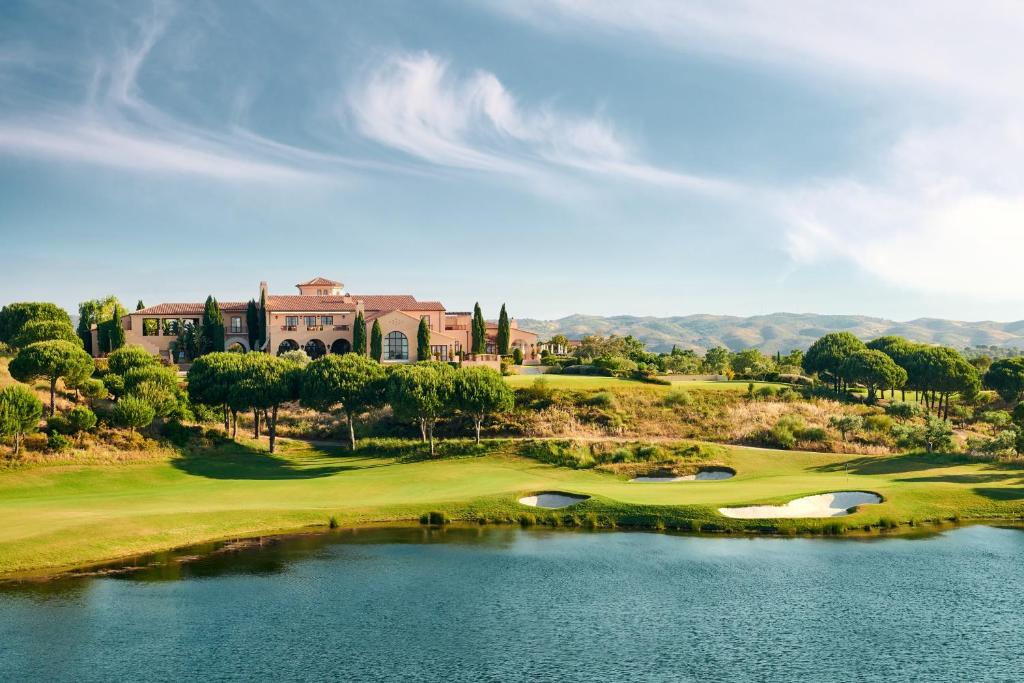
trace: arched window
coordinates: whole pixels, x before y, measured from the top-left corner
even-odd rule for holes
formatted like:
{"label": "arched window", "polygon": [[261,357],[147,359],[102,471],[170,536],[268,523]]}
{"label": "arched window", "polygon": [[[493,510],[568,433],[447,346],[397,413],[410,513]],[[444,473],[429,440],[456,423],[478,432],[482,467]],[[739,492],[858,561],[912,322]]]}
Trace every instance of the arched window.
{"label": "arched window", "polygon": [[304,349],[307,355],[314,360],[326,354],[326,346],[320,339],[311,339],[305,344]]}
{"label": "arched window", "polygon": [[338,339],[333,342],[331,346],[331,354],[345,354],[351,352],[351,345],[349,341],[345,339]]}
{"label": "arched window", "polygon": [[399,331],[391,331],[384,337],[383,356],[383,360],[407,360],[409,357],[408,339],[405,334]]}
{"label": "arched window", "polygon": [[291,351],[298,350],[299,346],[297,342],[291,339],[285,339],[280,344],[277,351],[277,355],[281,355],[286,352]]}

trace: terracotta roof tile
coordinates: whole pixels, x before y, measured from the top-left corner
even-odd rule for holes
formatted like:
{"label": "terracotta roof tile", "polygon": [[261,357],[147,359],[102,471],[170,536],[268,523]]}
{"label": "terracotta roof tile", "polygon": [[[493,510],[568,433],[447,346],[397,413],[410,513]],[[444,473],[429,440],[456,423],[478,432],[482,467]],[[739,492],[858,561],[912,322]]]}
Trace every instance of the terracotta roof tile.
{"label": "terracotta roof tile", "polygon": [[[200,316],[204,313],[205,303],[163,303],[136,311],[129,312],[130,315],[195,315]],[[247,307],[247,303],[243,302],[219,302],[219,306],[223,313],[229,311],[233,312],[245,311]]]}
{"label": "terracotta roof tile", "polygon": [[342,286],[342,283],[318,276],[308,281],[297,284],[296,286]]}

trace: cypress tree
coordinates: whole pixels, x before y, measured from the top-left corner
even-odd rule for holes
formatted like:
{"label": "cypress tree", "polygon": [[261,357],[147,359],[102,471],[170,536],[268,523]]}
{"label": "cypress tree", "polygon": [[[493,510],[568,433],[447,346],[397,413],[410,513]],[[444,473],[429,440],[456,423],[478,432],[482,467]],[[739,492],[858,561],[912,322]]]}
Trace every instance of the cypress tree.
{"label": "cypress tree", "polygon": [[258,350],[260,346],[259,340],[260,330],[260,317],[257,305],[254,300],[250,300],[247,305],[246,315],[246,319],[249,347],[253,351]]}
{"label": "cypress tree", "polygon": [[510,323],[504,303],[500,311],[497,332],[497,340],[498,353],[501,355],[509,355],[510,339],[511,334],[510,329]]}
{"label": "cypress tree", "polygon": [[383,338],[381,329],[378,320],[375,320],[371,329],[370,352],[371,358],[379,362],[381,361],[383,349]]}
{"label": "cypress tree", "polygon": [[213,352],[220,352],[225,350],[225,331],[222,313],[215,298],[211,295],[206,299],[202,321],[202,335],[205,347],[202,353]]}
{"label": "cypress tree", "polygon": [[426,318],[421,317],[417,334],[417,361],[431,360],[430,341],[430,330]]}
{"label": "cypress tree", "polygon": [[146,307],[141,299],[137,301],[137,306],[135,310],[137,311],[142,310]]}
{"label": "cypress tree", "polygon": [[475,354],[482,354],[486,352],[486,325],[478,301],[474,307],[472,327],[472,336],[471,351]]}
{"label": "cypress tree", "polygon": [[353,329],[353,352],[365,356],[366,354],[366,325],[364,316],[362,311],[359,311],[356,316]]}
{"label": "cypress tree", "polygon": [[125,333],[120,321],[119,309],[116,306],[113,311],[108,334],[109,351],[112,352],[124,346],[125,342]]}
{"label": "cypress tree", "polygon": [[261,349],[267,344],[267,320],[266,297],[265,292],[261,290],[259,309],[259,348]]}

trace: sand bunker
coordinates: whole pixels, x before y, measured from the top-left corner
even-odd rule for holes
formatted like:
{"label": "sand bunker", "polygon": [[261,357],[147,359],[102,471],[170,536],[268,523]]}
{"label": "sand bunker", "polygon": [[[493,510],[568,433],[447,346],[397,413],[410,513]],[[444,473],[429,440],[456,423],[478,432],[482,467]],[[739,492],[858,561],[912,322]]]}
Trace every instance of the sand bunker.
{"label": "sand bunker", "polygon": [[564,508],[581,502],[588,499],[588,496],[584,496],[559,492],[546,492],[520,498],[518,502],[524,505],[552,509]]}
{"label": "sand bunker", "polygon": [[729,479],[735,476],[735,471],[724,468],[708,468],[701,470],[694,474],[676,476],[671,474],[659,475],[639,476],[630,480],[631,483],[667,483],[689,481],[713,481]]}
{"label": "sand bunker", "polygon": [[785,518],[818,518],[844,516],[850,514],[851,508],[866,504],[876,504],[882,502],[882,497],[874,493],[859,491],[845,491],[798,498],[783,505],[767,505],[727,508],[719,508],[719,512],[726,517],[742,519]]}

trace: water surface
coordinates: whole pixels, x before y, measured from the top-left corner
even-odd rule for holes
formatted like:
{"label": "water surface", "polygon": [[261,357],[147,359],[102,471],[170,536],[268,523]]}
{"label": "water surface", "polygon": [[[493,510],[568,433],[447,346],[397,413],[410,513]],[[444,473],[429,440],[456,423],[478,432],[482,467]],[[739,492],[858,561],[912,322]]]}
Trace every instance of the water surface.
{"label": "water surface", "polygon": [[0,681],[218,680],[443,680],[447,681],[646,680],[930,680],[1019,680],[1024,674],[1024,532],[977,526],[921,539],[850,540],[686,537],[652,533],[575,532],[494,527],[477,528],[364,530],[328,536],[287,539],[256,550],[226,553],[185,563],[170,560],[132,574],[8,586],[0,590]]}

